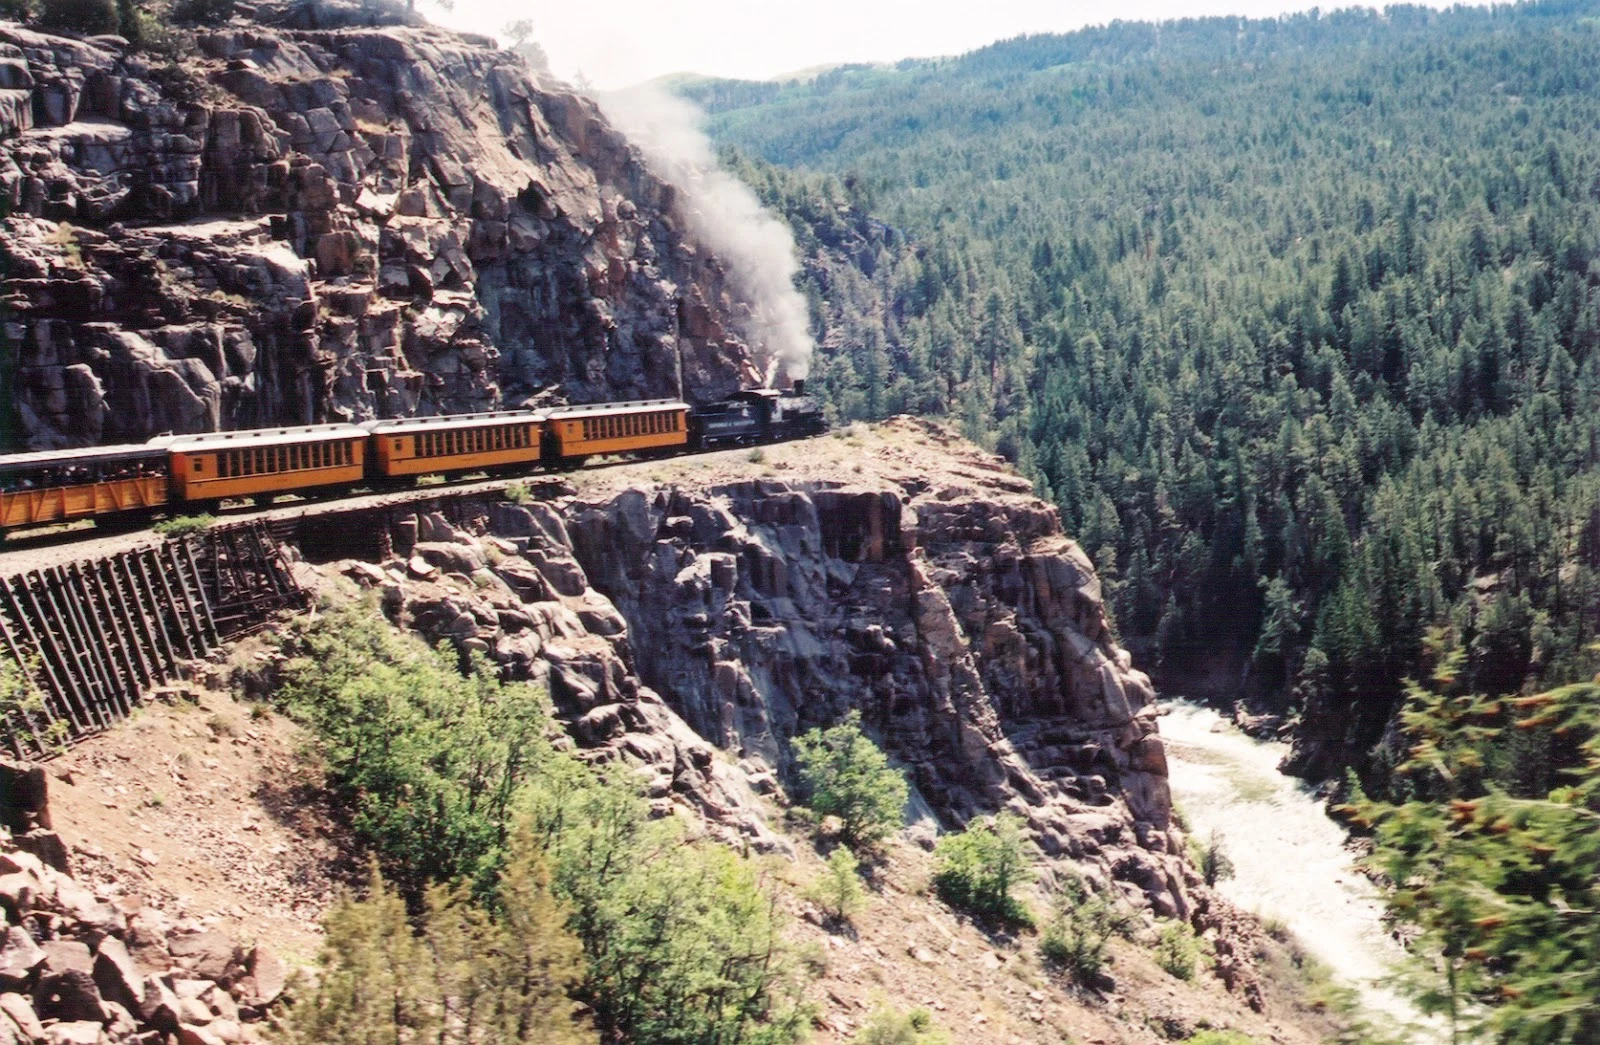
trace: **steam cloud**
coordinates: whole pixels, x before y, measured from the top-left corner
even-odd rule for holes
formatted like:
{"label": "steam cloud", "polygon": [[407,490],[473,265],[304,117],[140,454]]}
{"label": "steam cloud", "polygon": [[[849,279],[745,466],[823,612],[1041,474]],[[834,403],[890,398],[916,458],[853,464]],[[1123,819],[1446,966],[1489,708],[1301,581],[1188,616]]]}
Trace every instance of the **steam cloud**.
{"label": "steam cloud", "polygon": [[807,377],[814,349],[806,300],[795,288],[794,278],[799,268],[796,247],[789,227],[766,211],[749,187],[719,167],[713,150],[701,127],[702,114],[694,105],[654,87],[646,86],[600,95],[599,102],[612,122],[643,150],[661,176],[682,191],[693,233],[729,266],[731,277],[752,301],[754,311],[741,333],[754,349],[768,385],[772,384],[780,369],[793,380]]}

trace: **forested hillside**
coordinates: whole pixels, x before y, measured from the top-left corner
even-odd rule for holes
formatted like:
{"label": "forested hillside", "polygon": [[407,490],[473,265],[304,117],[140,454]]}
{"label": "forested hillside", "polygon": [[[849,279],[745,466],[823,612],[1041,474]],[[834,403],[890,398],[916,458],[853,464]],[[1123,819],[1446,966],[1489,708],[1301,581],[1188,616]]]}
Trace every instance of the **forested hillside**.
{"label": "forested hillside", "polygon": [[1464,653],[1463,685],[1491,695],[1591,676],[1600,577],[1600,143],[1600,4],[1567,2],[1439,12],[1407,7],[1260,21],[1211,19],[1015,39],[957,59],[838,69],[805,83],[679,85],[712,112],[711,130],[759,191],[789,214],[832,300],[817,312],[825,347],[817,385],[844,419],[907,410],[952,413],[1034,475],[1107,576],[1120,631],[1175,693],[1207,688],[1302,712],[1300,768],[1321,774],[1352,760],[1382,775],[1387,756],[1369,757],[1427,646]]}

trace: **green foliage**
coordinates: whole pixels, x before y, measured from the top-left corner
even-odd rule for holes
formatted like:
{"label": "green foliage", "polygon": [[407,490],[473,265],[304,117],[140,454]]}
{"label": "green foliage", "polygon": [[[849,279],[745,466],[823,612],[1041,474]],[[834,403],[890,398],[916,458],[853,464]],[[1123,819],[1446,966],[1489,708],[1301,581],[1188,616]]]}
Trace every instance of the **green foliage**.
{"label": "green foliage", "polygon": [[188,516],[177,516],[156,522],[151,528],[158,535],[171,539],[177,539],[205,532],[215,525],[216,519],[207,513]]}
{"label": "green foliage", "polygon": [[1156,962],[1167,973],[1181,980],[1191,980],[1199,969],[1204,955],[1204,948],[1201,940],[1197,938],[1189,925],[1178,921],[1172,921],[1162,926],[1153,953]]}
{"label": "green foliage", "polygon": [[[395,1005],[395,1026],[428,1027],[432,1004],[460,1012],[461,998],[484,999],[486,1021],[506,1008],[489,989],[508,977],[528,988],[532,968],[550,984],[554,960],[513,955],[496,966],[504,932],[516,940],[547,935],[558,903],[583,955],[582,976],[560,981],[591,1008],[601,1037],[650,1045],[779,1045],[798,1040],[810,1014],[799,998],[801,971],[783,940],[773,899],[752,864],[719,845],[686,843],[672,821],[651,821],[638,778],[620,765],[609,780],[544,739],[549,720],[542,694],[525,684],[501,684],[478,661],[462,676],[454,656],[393,631],[372,602],[332,609],[288,635],[277,698],[315,735],[332,784],[351,807],[353,824],[408,896],[426,898],[427,955],[401,938],[397,902],[378,889],[372,902],[342,909],[355,923],[329,966],[338,974],[304,1017],[307,1034],[343,1041],[336,1029],[360,1026],[378,994],[410,999]],[[457,978],[415,995],[404,985],[445,975]]]}
{"label": "green foliage", "polygon": [[1304,732],[1359,752],[1377,743],[1423,659],[1426,629],[1454,618],[1472,689],[1493,694],[1587,678],[1600,665],[1586,648],[1600,629],[1600,490],[1593,448],[1600,444],[1600,158],[1597,4],[1580,0],[1433,11],[1413,8],[1115,26],[1011,40],[960,58],[841,70],[780,85],[705,81],[683,88],[709,107],[729,164],[797,230],[820,348],[811,386],[841,422],[902,410],[942,414],[1018,462],[1100,568],[1108,602],[1127,644],[1178,672],[1215,665],[1219,645],[1249,661],[1248,694],[1304,708]]}
{"label": "green foliage", "polygon": [[901,825],[909,790],[903,774],[889,765],[885,755],[860,728],[860,712],[852,710],[842,723],[824,730],[812,729],[791,741],[799,778],[809,807],[819,815],[840,818],[839,838],[848,847],[874,846]]}
{"label": "green foliage", "polygon": [[512,504],[523,505],[531,503],[534,499],[533,495],[526,481],[519,480],[508,483],[502,491],[504,499]]}
{"label": "green foliage", "polygon": [[601,781],[575,760],[563,760],[542,773],[526,795],[526,843],[545,853],[554,869],[557,893],[573,907],[569,924],[582,943],[589,971],[578,995],[592,1007],[604,1039],[673,1045],[779,1045],[800,1040],[811,1013],[800,999],[801,971],[780,936],[781,920],[751,865],[719,845],[686,845],[671,822],[650,821],[636,785]]}
{"label": "green foliage", "polygon": [[550,754],[543,735],[548,721],[545,697],[529,684],[501,684],[485,664],[475,661],[469,676],[457,671],[455,654],[429,648],[394,631],[371,601],[336,609],[294,629],[282,644],[290,657],[282,670],[278,701],[318,737],[332,784],[351,806],[354,826],[377,849],[389,877],[413,891],[427,882],[470,876],[484,893],[496,880],[512,821],[514,796]]}
{"label": "green foliage", "polygon": [[1239,1032],[1233,1031],[1204,1030],[1184,1040],[1189,1045],[1256,1045],[1257,1040]]}
{"label": "green foliage", "polygon": [[427,890],[426,907],[417,929],[408,921],[405,902],[374,871],[367,899],[343,899],[328,913],[316,984],[289,1007],[282,1026],[271,1038],[282,1045],[309,1045],[359,1041],[375,1045],[490,1045],[519,1042],[571,1045],[597,1041],[595,1033],[579,1022],[568,994],[582,978],[582,956],[578,942],[563,926],[565,914],[552,895],[547,873],[537,857],[527,855],[511,864],[501,885],[501,905],[497,914],[476,905],[465,888],[436,885]]}
{"label": "green foliage", "polygon": [[1190,835],[1187,842],[1190,858],[1201,874],[1206,886],[1215,887],[1219,882],[1234,877],[1235,867],[1225,851],[1220,834],[1213,832],[1203,841]]}
{"label": "green foliage", "polygon": [[1056,897],[1051,915],[1044,928],[1040,944],[1041,955],[1079,983],[1091,986],[1096,984],[1107,962],[1106,951],[1112,938],[1129,932],[1133,924],[1133,916],[1107,899],[1091,893],[1081,879],[1069,878]]}
{"label": "green foliage", "polygon": [[[1397,884],[1388,899],[1396,914],[1422,929],[1421,949],[1436,956],[1440,977],[1413,989],[1423,1010],[1445,1015],[1458,1033],[1521,1045],[1591,1041],[1600,1037],[1600,797],[1600,683],[1584,683],[1516,699],[1466,694],[1446,670],[1429,689],[1413,685],[1402,718],[1409,750],[1394,772],[1411,798],[1395,803],[1356,801],[1345,810],[1375,831],[1374,863]],[[1517,736],[1522,759],[1538,762],[1541,773],[1504,756]]]}
{"label": "green foliage", "polygon": [[35,683],[32,668],[38,666],[30,660],[30,666],[26,667],[9,654],[0,653],[0,717],[14,713],[39,714],[44,711],[44,693]]}
{"label": "green foliage", "polygon": [[859,860],[849,849],[842,846],[830,853],[826,869],[806,892],[806,897],[818,906],[827,917],[837,922],[847,923],[865,907],[866,899],[859,875]]}
{"label": "green foliage", "polygon": [[950,1045],[949,1033],[937,1025],[928,1010],[918,1009],[905,1013],[881,1008],[873,1013],[851,1041],[855,1045]]}
{"label": "green foliage", "polygon": [[41,0],[38,17],[40,27],[47,30],[73,32],[89,35],[113,33],[119,29],[118,9],[115,0]]}
{"label": "green foliage", "polygon": [[1032,873],[1032,845],[1022,833],[1022,822],[1014,814],[1002,813],[986,821],[969,824],[966,830],[940,838],[935,849],[935,869],[932,881],[937,895],[946,903],[993,925],[1009,928],[1032,927],[1035,917],[1024,903],[1013,895],[1014,888],[1030,880]]}

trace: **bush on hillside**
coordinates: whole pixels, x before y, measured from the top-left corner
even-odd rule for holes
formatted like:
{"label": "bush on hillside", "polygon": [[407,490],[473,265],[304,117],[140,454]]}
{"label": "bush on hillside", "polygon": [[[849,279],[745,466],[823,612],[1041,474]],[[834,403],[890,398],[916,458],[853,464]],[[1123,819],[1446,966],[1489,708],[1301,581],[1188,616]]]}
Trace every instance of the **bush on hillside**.
{"label": "bush on hillside", "polygon": [[556,893],[573,906],[569,924],[582,943],[589,970],[578,996],[593,1007],[603,1038],[641,1043],[716,1042],[781,1045],[802,1040],[811,1009],[800,1000],[801,972],[781,934],[782,921],[750,862],[715,844],[686,845],[671,822],[651,821],[635,782],[602,781],[575,759],[562,758],[528,789],[521,842],[544,852],[555,870]]}
{"label": "bush on hillside", "polygon": [[[731,1045],[785,1045],[800,1039],[811,1011],[800,999],[801,972],[781,934],[782,923],[753,863],[716,844],[686,845],[673,821],[651,821],[639,776],[620,762],[606,776],[545,740],[550,725],[543,694],[527,684],[501,684],[481,662],[463,677],[454,656],[394,631],[372,603],[332,609],[288,635],[277,699],[314,734],[333,786],[349,805],[354,826],[413,905],[428,907],[420,927],[434,955],[421,957],[400,939],[395,904],[349,908],[349,926],[330,924],[334,995],[313,995],[303,1018],[304,1042],[355,1040],[340,1029],[386,1025],[361,984],[370,982],[395,995],[398,1021],[426,1024],[430,1005],[499,990],[502,976],[527,976],[526,961],[499,954],[527,932],[518,921],[554,901],[582,952],[581,973],[571,980],[573,995],[589,1006],[602,1036],[644,1045],[709,1042]],[[423,990],[421,1008],[398,1002],[407,982],[441,976],[446,983]],[[430,937],[437,907],[448,931],[437,943]],[[451,883],[447,902],[441,901],[437,883]],[[460,959],[430,965],[441,952]]]}
{"label": "bush on hillside", "polygon": [[1220,835],[1216,832],[1211,832],[1203,842],[1191,836],[1188,841],[1189,856],[1201,874],[1206,886],[1215,887],[1219,882],[1234,877],[1235,867],[1225,850]]}
{"label": "bush on hillside", "polygon": [[852,848],[873,846],[901,825],[909,790],[903,774],[889,765],[886,756],[861,729],[859,711],[851,711],[842,723],[825,730],[813,729],[793,739],[792,746],[807,804],[819,815],[836,817],[840,819],[839,839]]}
{"label": "bush on hillside", "polygon": [[1107,961],[1106,952],[1112,937],[1129,933],[1134,921],[1132,915],[1106,899],[1091,893],[1082,880],[1075,877],[1068,880],[1056,898],[1051,916],[1044,929],[1040,949],[1043,957],[1078,982],[1090,986],[1098,985]]}
{"label": "bush on hillside", "polygon": [[215,525],[216,518],[208,513],[202,513],[191,516],[177,516],[157,522],[150,529],[159,535],[171,539],[177,539],[205,532]]}
{"label": "bush on hillside", "polygon": [[837,923],[846,923],[865,906],[865,897],[859,874],[859,860],[848,848],[841,846],[829,855],[827,868],[806,892],[806,898],[816,904],[828,918]]}
{"label": "bush on hillside", "polygon": [[854,1045],[950,1045],[950,1035],[937,1025],[928,1010],[918,1008],[906,1014],[886,1009],[875,1012],[851,1040]]}
{"label": "bush on hillside", "polygon": [[971,914],[980,920],[1002,928],[1025,928],[1034,925],[1034,916],[1012,891],[1032,874],[1031,844],[1022,833],[1022,821],[1013,814],[1001,813],[986,822],[971,824],[965,831],[940,838],[935,849],[936,870],[932,879],[936,893],[946,903]]}
{"label": "bush on hillside", "polygon": [[1205,952],[1203,944],[1187,923],[1172,921],[1162,927],[1153,954],[1158,965],[1169,974],[1181,980],[1191,980],[1199,970]]}
{"label": "bush on hillside", "polygon": [[427,883],[469,876],[485,894],[494,886],[513,818],[512,799],[539,765],[553,756],[543,736],[549,721],[544,695],[529,684],[501,684],[485,662],[475,661],[471,675],[460,674],[455,655],[397,634],[372,603],[332,610],[308,626],[296,628],[284,644],[291,657],[283,668],[279,702],[318,736],[332,783],[351,808],[354,827],[378,850],[388,876],[412,892]]}
{"label": "bush on hillside", "polygon": [[567,914],[552,895],[548,873],[536,853],[513,862],[501,884],[499,912],[492,914],[475,904],[466,888],[435,885],[427,891],[425,910],[415,928],[408,919],[405,901],[374,871],[367,899],[343,899],[327,915],[316,984],[288,1008],[282,1027],[272,1038],[281,1045],[318,1045],[329,1042],[430,1042],[436,1045],[494,1045],[523,1042],[544,1045],[580,1045],[597,1041],[596,1033],[579,1019],[569,993],[582,980],[582,953],[577,939],[562,926]]}
{"label": "bush on hillside", "polygon": [[70,32],[92,35],[115,33],[119,27],[119,15],[116,0],[42,0],[39,10],[38,20],[40,28],[54,32]]}

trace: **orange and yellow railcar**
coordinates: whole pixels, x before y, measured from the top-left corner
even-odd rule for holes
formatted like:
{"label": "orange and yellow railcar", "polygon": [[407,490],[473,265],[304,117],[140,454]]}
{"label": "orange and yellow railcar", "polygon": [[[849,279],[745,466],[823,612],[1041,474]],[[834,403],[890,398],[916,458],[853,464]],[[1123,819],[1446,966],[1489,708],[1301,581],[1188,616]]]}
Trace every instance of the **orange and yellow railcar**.
{"label": "orange and yellow railcar", "polygon": [[361,428],[346,424],[328,424],[293,428],[166,437],[154,441],[170,453],[172,495],[175,500],[212,502],[230,498],[260,497],[318,487],[356,484],[364,480],[367,433]]}
{"label": "orange and yellow railcar", "polygon": [[0,457],[0,529],[51,524],[82,518],[161,507],[168,501],[167,453],[162,449],[137,444],[62,451],[45,451]]}
{"label": "orange and yellow railcar", "polygon": [[680,401],[666,399],[555,408],[546,413],[546,439],[552,443],[554,456],[563,459],[579,459],[590,455],[665,450],[686,446],[689,440],[688,405]]}
{"label": "orange and yellow railcar", "polygon": [[364,426],[371,436],[374,473],[390,477],[464,471],[492,470],[538,462],[542,452],[543,416],[520,410],[437,417],[399,419],[370,422]]}

